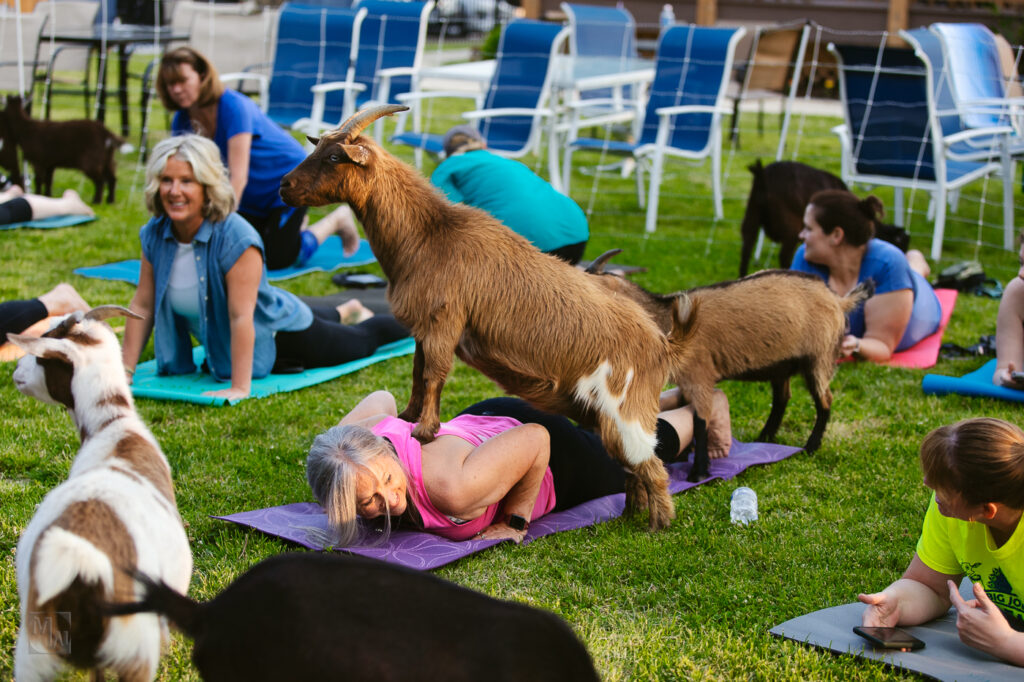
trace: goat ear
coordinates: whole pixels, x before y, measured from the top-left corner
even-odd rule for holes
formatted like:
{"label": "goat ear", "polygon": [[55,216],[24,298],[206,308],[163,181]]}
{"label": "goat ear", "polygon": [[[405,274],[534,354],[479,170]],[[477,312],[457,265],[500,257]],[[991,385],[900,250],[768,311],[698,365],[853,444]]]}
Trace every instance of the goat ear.
{"label": "goat ear", "polygon": [[359,145],[341,145],[341,147],[352,162],[363,167],[370,160],[370,152],[366,147]]}
{"label": "goat ear", "polygon": [[56,356],[66,359],[66,343],[61,340],[43,337],[37,337],[21,334],[8,333],[7,337],[8,341],[14,344],[29,354],[37,357]]}
{"label": "goat ear", "polygon": [[320,142],[320,138],[307,135],[307,139],[313,146],[317,146]]}

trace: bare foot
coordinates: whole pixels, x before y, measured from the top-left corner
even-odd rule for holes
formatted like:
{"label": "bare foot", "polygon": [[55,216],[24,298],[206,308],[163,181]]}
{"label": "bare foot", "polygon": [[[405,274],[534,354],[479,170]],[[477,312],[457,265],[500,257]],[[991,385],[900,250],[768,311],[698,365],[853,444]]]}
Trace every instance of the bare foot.
{"label": "bare foot", "polygon": [[68,203],[68,214],[79,215],[87,215],[91,216],[95,215],[94,210],[82,200],[79,194],[73,189],[66,189],[62,196],[63,200]]}
{"label": "bare foot", "polygon": [[373,317],[374,315],[373,311],[364,306],[358,299],[352,299],[336,307],[342,323],[349,325],[357,324]]}
{"label": "bare foot", "polygon": [[728,399],[723,391],[716,389],[713,395],[713,405],[711,417],[708,426],[708,446],[709,458],[714,459],[723,458],[728,456],[732,444],[731,421]]}
{"label": "bare foot", "polygon": [[46,308],[49,315],[62,315],[77,311],[90,311],[90,306],[70,284],[60,283],[50,291],[38,297]]}
{"label": "bare foot", "polygon": [[320,243],[333,234],[337,234],[342,239],[343,252],[344,256],[351,256],[357,251],[360,241],[358,230],[350,208],[346,205],[342,205],[315,223],[309,228],[317,238]]}
{"label": "bare foot", "polygon": [[10,188],[0,193],[0,203],[5,202],[24,195],[24,191],[19,185],[12,185]]}

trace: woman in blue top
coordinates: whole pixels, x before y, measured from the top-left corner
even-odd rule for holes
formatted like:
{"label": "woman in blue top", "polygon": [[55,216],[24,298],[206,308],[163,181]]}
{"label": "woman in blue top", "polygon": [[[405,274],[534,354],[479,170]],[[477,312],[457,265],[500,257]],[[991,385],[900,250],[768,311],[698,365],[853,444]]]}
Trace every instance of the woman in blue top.
{"label": "woman in blue top", "polygon": [[[123,347],[123,362],[130,379],[150,332],[155,327],[155,352],[159,374],[179,374],[195,372],[190,334],[205,347],[209,372],[217,379],[232,382],[230,387],[207,394],[236,400],[250,395],[252,377],[260,378],[273,371],[291,371],[339,364],[372,354],[379,345],[408,336],[408,331],[390,316],[374,316],[362,306],[313,309],[288,292],[269,285],[260,237],[244,219],[232,211],[235,198],[215,144],[197,135],[181,135],[164,140],[156,146],[146,172],[145,202],[154,217],[140,229],[142,255],[139,285],[130,307],[144,317],[127,323]],[[355,326],[341,325],[341,319],[351,311],[365,318]]]}
{"label": "woman in blue top", "polygon": [[582,258],[589,236],[586,216],[573,199],[556,191],[550,184],[519,161],[504,158],[486,150],[483,138],[476,129],[468,125],[460,125],[449,130],[444,139],[445,159],[432,174],[431,182],[443,191],[450,201],[459,202],[485,210],[515,232],[526,238],[540,250],[575,264]]}
{"label": "woman in blue top", "polygon": [[920,252],[910,251],[905,255],[895,246],[873,237],[875,222],[883,213],[882,202],[872,195],[861,201],[850,192],[842,190],[824,190],[813,195],[805,211],[804,227],[799,236],[805,241],[796,252],[791,269],[819,275],[837,295],[844,295],[858,284],[869,279],[874,281],[876,294],[849,315],[849,332],[842,342],[843,355],[880,362],[888,360],[894,352],[909,348],[938,329],[941,317],[941,307],[933,289],[925,278],[927,264]]}
{"label": "woman in blue top", "polygon": [[213,140],[220,151],[222,161],[227,165],[238,213],[255,227],[263,240],[268,268],[274,270],[305,262],[331,233],[341,236],[346,256],[354,253],[360,241],[350,209],[344,205],[306,230],[306,209],[287,206],[279,197],[280,179],[305,158],[307,154],[293,137],[265,115],[249,97],[223,86],[215,69],[205,56],[189,47],[181,47],[168,52],[162,59],[156,81],[156,89],[165,107],[175,113],[172,123],[172,134],[197,133]]}

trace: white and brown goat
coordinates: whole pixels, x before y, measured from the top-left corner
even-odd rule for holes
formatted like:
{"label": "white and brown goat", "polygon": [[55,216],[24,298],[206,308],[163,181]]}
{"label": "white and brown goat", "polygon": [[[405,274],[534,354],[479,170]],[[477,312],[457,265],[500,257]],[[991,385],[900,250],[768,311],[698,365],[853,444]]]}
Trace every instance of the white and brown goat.
{"label": "white and brown goat", "polygon": [[320,138],[310,156],[282,180],[281,195],[288,204],[310,206],[347,202],[361,222],[373,250],[389,282],[388,295],[394,317],[410,328],[416,341],[410,402],[400,418],[419,422],[413,434],[422,441],[432,440],[439,426],[439,398],[455,354],[508,391],[541,408],[595,426],[609,452],[631,472],[627,485],[627,508],[649,507],[651,529],[666,527],[674,515],[664,467],[654,455],[659,394],[667,375],[668,341],[635,301],[609,293],[596,279],[540,251],[484,211],[448,201],[417,172],[360,133],[374,120],[407,107],[388,105],[355,114],[338,129]]}
{"label": "white and brown goat", "polygon": [[86,313],[74,312],[40,338],[9,334],[8,339],[26,351],[13,374],[17,389],[26,395],[67,408],[82,440],[66,481],[46,495],[18,542],[16,560],[21,622],[15,653],[15,677],[21,682],[52,679],[66,666],[89,669],[101,679],[104,669],[113,670],[121,680],[151,680],[155,674],[167,628],[164,619],[150,613],[110,618],[107,604],[134,602],[142,595],[129,571],[141,570],[184,592],[188,589],[193,559],[176,505],[169,465],[153,436],[136,413],[122,363],[118,340],[102,319],[135,314],[118,306],[102,306]]}
{"label": "white and brown goat", "polygon": [[722,380],[767,381],[772,387],[771,411],[757,441],[771,441],[775,437],[790,398],[790,377],[802,375],[816,408],[816,420],[804,449],[811,453],[819,447],[830,416],[832,397],[830,386],[846,324],[846,316],[874,291],[871,280],[839,298],[816,276],[789,270],[767,270],[736,280],[669,294],[654,294],[622,277],[603,273],[604,263],[619,250],[605,252],[587,269],[607,287],[640,303],[668,336],[671,344],[671,377],[684,399],[694,406],[694,462],[688,478],[693,482],[708,476],[707,421],[711,414],[714,386]]}

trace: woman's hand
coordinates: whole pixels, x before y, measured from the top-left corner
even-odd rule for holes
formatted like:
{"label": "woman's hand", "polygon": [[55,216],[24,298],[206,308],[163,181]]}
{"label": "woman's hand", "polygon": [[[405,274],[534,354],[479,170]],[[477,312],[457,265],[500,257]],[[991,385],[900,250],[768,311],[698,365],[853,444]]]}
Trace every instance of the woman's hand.
{"label": "woman's hand", "polygon": [[862,625],[870,627],[893,627],[899,623],[899,601],[884,591],[871,594],[858,594],[859,602],[869,605],[862,615]]}
{"label": "woman's hand", "polygon": [[224,398],[228,400],[240,400],[249,397],[251,390],[241,388],[232,387],[224,389],[207,391],[201,395],[212,397]]}
{"label": "woman's hand", "polygon": [[527,533],[527,530],[515,530],[502,521],[491,525],[476,535],[473,539],[486,540],[497,540],[510,539],[517,544],[521,544]]}
{"label": "woman's hand", "polygon": [[846,335],[843,339],[841,345],[841,352],[844,357],[850,357],[859,356],[861,348],[861,339],[853,335]]}
{"label": "woman's hand", "polygon": [[1024,633],[1019,633],[1013,630],[1002,613],[986,594],[981,582],[973,583],[974,599],[965,600],[961,597],[957,584],[948,580],[949,597],[957,613],[957,627],[959,636],[962,642],[971,647],[1017,664],[1024,660]]}
{"label": "woman's hand", "polygon": [[993,378],[993,382],[997,385],[1013,389],[1024,390],[1024,379],[1014,378],[1013,374],[1018,370],[1012,362],[1006,367],[997,369]]}

